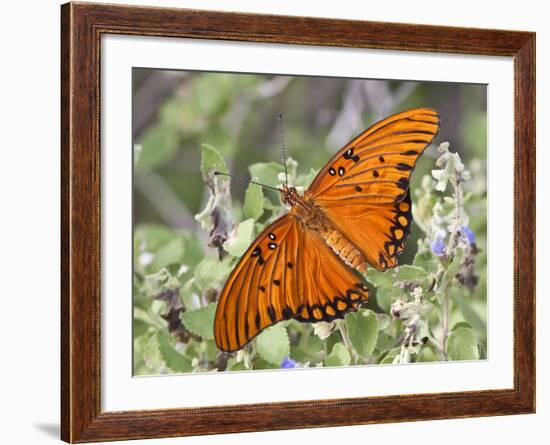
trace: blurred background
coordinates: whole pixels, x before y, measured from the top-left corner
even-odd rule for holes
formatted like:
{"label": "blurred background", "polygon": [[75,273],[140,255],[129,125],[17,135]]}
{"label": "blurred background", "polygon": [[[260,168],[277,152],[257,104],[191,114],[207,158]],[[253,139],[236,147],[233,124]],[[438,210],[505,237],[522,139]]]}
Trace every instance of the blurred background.
{"label": "blurred background", "polygon": [[[248,166],[257,162],[281,162],[280,131],[277,114],[283,113],[287,154],[298,162],[299,173],[308,173],[311,168],[318,169],[346,142],[372,124],[390,114],[414,107],[425,106],[436,108],[441,114],[441,128],[435,140],[436,145],[444,140],[450,142],[452,151],[457,151],[467,166],[472,160],[481,161],[481,170],[485,169],[486,149],[486,85],[431,82],[393,81],[361,79],[197,72],[133,68],[133,133],[135,148],[134,203],[134,224],[159,223],[175,229],[193,232],[200,226],[194,218],[209,197],[200,172],[200,144],[209,144],[222,153],[232,174],[249,178]],[[432,146],[419,160],[411,182],[414,191],[423,175],[430,172],[437,154]],[[242,201],[246,184],[233,181],[232,196],[236,209]],[[415,249],[405,251],[399,261],[407,263]],[[410,246],[418,235],[413,229]],[[484,181],[483,175],[476,178]]]}

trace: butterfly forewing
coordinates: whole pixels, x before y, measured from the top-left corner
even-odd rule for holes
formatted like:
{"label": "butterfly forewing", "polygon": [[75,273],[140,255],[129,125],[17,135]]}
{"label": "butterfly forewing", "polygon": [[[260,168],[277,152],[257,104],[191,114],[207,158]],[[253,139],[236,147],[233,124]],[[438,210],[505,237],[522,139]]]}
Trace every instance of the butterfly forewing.
{"label": "butterfly forewing", "polygon": [[418,108],[393,115],[374,125],[344,146],[324,167],[315,178],[306,194],[315,198],[318,203],[322,205],[322,201],[339,200],[349,201],[349,205],[354,205],[353,200],[363,197],[373,204],[388,203],[403,199],[408,188],[410,175],[418,158],[431,142],[439,128],[439,117],[436,111],[428,108]]}
{"label": "butterfly forewing", "polygon": [[313,181],[311,186],[306,192],[341,232],[359,248],[368,263],[380,270],[397,266],[397,256],[403,251],[412,221],[409,187],[410,177],[418,158],[429,145],[439,129],[439,117],[437,112],[429,108],[417,108],[393,115],[372,126],[345,146],[330,160]]}
{"label": "butterfly forewing", "polygon": [[215,319],[214,335],[217,346],[223,351],[233,351],[241,348],[263,329],[285,318],[290,318],[298,306],[297,277],[295,265],[299,254],[300,248],[295,219],[291,214],[286,214],[265,229],[255,240],[240,260],[228,279],[219,298]]}

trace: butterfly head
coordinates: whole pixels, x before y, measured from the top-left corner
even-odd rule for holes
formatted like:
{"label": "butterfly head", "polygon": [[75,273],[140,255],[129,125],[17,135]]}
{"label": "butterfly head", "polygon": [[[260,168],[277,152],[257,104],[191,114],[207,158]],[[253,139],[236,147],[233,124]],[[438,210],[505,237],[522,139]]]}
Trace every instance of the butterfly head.
{"label": "butterfly head", "polygon": [[295,205],[299,198],[298,193],[296,188],[292,186],[283,185],[281,189],[280,188],[281,198],[284,204],[289,206],[292,207]]}

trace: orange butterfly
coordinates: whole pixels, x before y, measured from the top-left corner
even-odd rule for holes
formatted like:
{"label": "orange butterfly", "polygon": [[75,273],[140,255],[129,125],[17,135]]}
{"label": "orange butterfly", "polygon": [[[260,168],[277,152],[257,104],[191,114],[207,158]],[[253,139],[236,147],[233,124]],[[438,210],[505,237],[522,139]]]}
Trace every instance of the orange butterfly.
{"label": "orange butterfly", "polygon": [[361,303],[368,299],[368,289],[354,272],[365,273],[367,263],[380,271],[397,266],[397,257],[403,250],[412,222],[409,180],[417,160],[436,135],[440,122],[438,112],[429,108],[416,108],[393,115],[373,125],[340,149],[322,169],[301,197],[293,186],[282,185],[280,190],[282,202],[291,209],[265,229],[251,245],[235,267],[227,281],[220,296],[215,317],[214,336],[218,349],[228,352],[239,350],[264,329],[282,320],[294,318],[303,322],[331,321],[344,316],[347,311],[357,309]]}

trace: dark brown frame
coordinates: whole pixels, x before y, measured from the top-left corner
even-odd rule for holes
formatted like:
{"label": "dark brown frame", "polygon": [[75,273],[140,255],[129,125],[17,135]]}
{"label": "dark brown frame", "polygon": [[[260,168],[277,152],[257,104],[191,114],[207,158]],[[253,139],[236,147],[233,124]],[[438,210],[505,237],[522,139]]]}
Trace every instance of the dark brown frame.
{"label": "dark brown frame", "polygon": [[[61,140],[62,152],[61,165],[62,233],[61,256],[61,330],[61,438],[69,442],[83,442],[329,426],[526,413],[535,413],[535,33],[327,19],[95,4],[69,3],[61,6]],[[515,81],[515,161],[514,318],[514,389],[259,404],[218,407],[119,412],[102,412],[100,402],[100,142],[100,38],[104,33],[312,45],[508,56],[514,57]]]}

